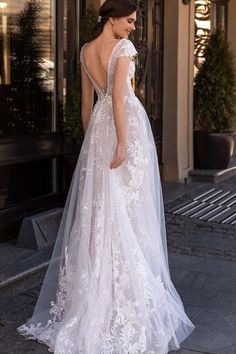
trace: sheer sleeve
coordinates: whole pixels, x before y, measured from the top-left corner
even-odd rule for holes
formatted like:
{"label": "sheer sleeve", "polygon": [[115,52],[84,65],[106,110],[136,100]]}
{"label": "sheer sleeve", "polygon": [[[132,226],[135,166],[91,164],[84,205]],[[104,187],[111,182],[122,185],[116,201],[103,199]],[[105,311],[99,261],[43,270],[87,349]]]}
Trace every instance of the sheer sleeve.
{"label": "sheer sleeve", "polygon": [[123,57],[127,57],[134,61],[136,56],[138,54],[136,49],[132,42],[128,39],[123,42],[123,43],[118,54],[118,58]]}

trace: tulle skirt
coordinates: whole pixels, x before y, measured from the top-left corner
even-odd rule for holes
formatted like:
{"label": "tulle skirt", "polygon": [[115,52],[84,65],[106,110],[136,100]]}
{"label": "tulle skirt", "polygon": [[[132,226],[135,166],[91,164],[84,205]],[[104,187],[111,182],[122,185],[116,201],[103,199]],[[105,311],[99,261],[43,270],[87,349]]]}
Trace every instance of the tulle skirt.
{"label": "tulle skirt", "polygon": [[110,163],[114,156],[117,142],[112,109],[111,96],[97,101],[93,110],[67,198],[52,258],[32,317],[16,330],[28,339],[35,339],[49,346],[49,351],[59,354],[166,354],[170,350],[179,349],[181,342],[193,331],[194,326],[186,314],[180,298],[170,278],[167,251],[165,222],[163,201],[156,149],[148,117],[141,103],[136,96],[126,98],[125,104],[127,116],[127,135],[126,158],[123,164],[117,169],[110,169]]}

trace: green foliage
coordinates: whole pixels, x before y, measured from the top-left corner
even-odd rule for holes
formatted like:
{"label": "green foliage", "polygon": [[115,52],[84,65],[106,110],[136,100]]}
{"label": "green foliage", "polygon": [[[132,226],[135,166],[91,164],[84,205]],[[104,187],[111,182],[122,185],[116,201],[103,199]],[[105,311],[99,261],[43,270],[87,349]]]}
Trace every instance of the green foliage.
{"label": "green foliage", "polygon": [[[67,96],[64,113],[64,129],[73,137],[79,141],[83,140],[83,128],[81,116],[81,72],[79,66],[77,73],[75,82],[71,94]],[[87,42],[91,41],[91,32],[92,28],[96,25],[98,16],[96,10],[91,3],[86,10],[85,14],[82,18],[80,22],[80,48]]]}
{"label": "green foliage", "polygon": [[195,78],[194,87],[194,129],[209,132],[228,132],[232,130],[233,121],[235,113],[234,111],[235,103],[235,80],[233,56],[228,42],[225,37],[225,32],[218,27],[210,36],[206,46],[204,54],[205,60],[201,66]]}
{"label": "green foliage", "polygon": [[36,0],[30,0],[25,4],[25,8],[18,13],[16,19],[16,26],[17,30],[14,37],[15,41],[15,48],[16,56],[15,65],[16,67],[15,78],[17,74],[22,82],[26,82],[34,78],[39,78],[41,70],[40,63],[42,63],[42,50],[40,40],[40,31],[37,25],[37,22],[41,11],[41,7]]}
{"label": "green foliage", "polygon": [[87,8],[84,16],[82,16],[80,23],[80,45],[82,46],[83,44],[92,40],[92,35],[91,31],[93,27],[97,24],[98,15],[97,12],[92,3],[90,3]]}
{"label": "green foliage", "polygon": [[78,77],[74,85],[71,95],[68,96],[66,102],[64,114],[64,129],[68,131],[71,136],[77,139],[79,140],[77,141],[82,141],[83,137],[83,129],[81,117],[81,82],[80,77]]}

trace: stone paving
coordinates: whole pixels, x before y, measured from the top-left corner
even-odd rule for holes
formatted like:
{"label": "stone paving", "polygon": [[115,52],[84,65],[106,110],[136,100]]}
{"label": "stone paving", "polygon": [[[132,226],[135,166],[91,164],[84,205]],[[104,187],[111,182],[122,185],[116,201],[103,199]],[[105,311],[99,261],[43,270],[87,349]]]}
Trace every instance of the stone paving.
{"label": "stone paving", "polygon": [[236,354],[236,304],[235,300],[236,292],[236,270],[235,263],[231,262],[225,262],[213,259],[207,259],[193,256],[171,255],[170,259],[172,278],[179,293],[182,299],[187,313],[196,327],[194,331],[188,339],[182,344],[182,348],[190,349],[202,352],[221,354]]}
{"label": "stone paving", "polygon": [[[236,354],[236,249],[236,229],[223,225],[211,222],[202,222],[185,217],[173,215],[169,212],[169,208],[187,193],[191,193],[203,185],[193,183],[187,186],[180,184],[166,183],[163,189],[166,208],[166,215],[170,269],[173,282],[182,299],[186,312],[196,327],[194,331],[181,346],[181,350],[171,353],[182,354]],[[32,353],[43,354],[48,353],[47,347],[31,340],[26,340],[15,331],[16,327],[23,323],[32,313],[40,288],[40,278],[38,284],[33,283],[30,290],[28,285],[24,290],[23,285],[19,288],[19,294],[15,293],[0,301],[0,354],[19,354]],[[226,185],[236,191],[236,178],[228,180]]]}

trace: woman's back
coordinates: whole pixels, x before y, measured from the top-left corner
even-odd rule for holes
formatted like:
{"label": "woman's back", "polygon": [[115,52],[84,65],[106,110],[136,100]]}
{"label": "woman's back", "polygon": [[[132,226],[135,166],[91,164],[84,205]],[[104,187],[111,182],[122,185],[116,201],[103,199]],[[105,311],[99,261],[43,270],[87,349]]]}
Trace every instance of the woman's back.
{"label": "woman's back", "polygon": [[86,48],[84,48],[83,54],[83,58],[84,64],[87,70],[90,74],[96,84],[97,83],[98,87],[103,88],[106,92],[107,86],[107,81],[108,65],[110,56],[113,50],[116,45],[120,40],[105,41],[103,40],[96,39],[86,44]]}
{"label": "woman's back", "polygon": [[[124,39],[109,41],[111,42],[106,43],[102,41],[95,40],[87,43],[82,47],[80,57],[83,67],[91,81],[99,97],[104,96],[108,96],[112,95],[113,84],[114,80],[114,75],[117,68],[117,62],[118,58],[124,57],[132,59],[130,63],[127,83],[129,84],[132,77],[135,71],[134,58],[137,54],[137,52],[133,44],[129,39],[123,38]],[[131,86],[128,88],[130,93],[133,95],[133,90],[130,91]]]}

